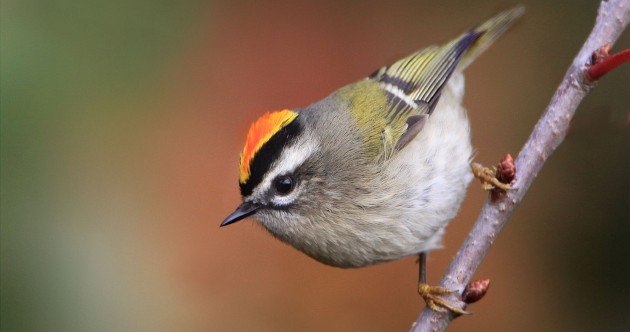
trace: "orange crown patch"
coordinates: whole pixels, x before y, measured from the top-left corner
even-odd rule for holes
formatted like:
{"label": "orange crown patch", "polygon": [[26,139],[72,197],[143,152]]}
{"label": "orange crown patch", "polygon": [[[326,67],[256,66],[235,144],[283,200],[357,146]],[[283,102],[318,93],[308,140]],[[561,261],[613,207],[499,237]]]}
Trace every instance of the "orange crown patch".
{"label": "orange crown patch", "polygon": [[247,135],[245,144],[240,161],[240,176],[239,180],[242,184],[246,183],[250,176],[250,165],[252,160],[256,154],[262,147],[266,143],[279,131],[284,127],[290,123],[297,117],[297,112],[286,109],[280,111],[268,112],[255,121],[250,127]]}

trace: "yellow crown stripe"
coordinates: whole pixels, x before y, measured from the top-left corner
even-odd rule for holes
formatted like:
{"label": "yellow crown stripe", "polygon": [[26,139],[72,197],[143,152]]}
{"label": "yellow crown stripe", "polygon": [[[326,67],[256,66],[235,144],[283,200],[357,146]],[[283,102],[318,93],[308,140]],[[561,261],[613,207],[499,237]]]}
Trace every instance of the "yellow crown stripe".
{"label": "yellow crown stripe", "polygon": [[297,117],[297,112],[286,109],[273,112],[268,112],[255,121],[250,127],[247,135],[245,144],[240,161],[240,175],[239,179],[240,183],[246,183],[251,174],[250,166],[252,161],[258,152],[277,132],[290,123]]}

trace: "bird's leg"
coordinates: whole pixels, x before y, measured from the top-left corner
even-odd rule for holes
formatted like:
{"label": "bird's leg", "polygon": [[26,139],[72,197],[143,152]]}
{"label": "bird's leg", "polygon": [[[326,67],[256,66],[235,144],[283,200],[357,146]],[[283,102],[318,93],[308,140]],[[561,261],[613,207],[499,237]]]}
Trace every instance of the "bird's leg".
{"label": "bird's leg", "polygon": [[504,190],[507,190],[511,188],[509,184],[503,183],[497,178],[497,167],[488,168],[478,163],[472,163],[471,167],[473,175],[480,180],[482,184],[482,188],[487,191],[497,188]]}
{"label": "bird's leg", "polygon": [[442,312],[446,310],[462,315],[469,313],[461,309],[450,304],[438,296],[454,293],[454,291],[438,286],[432,286],[426,283],[426,259],[427,253],[423,252],[419,254],[419,271],[418,292],[429,308],[435,311]]}
{"label": "bird's leg", "polygon": [[422,251],[419,255],[418,261],[419,267],[419,279],[418,284],[422,284],[426,283],[426,263],[427,253],[423,252]]}

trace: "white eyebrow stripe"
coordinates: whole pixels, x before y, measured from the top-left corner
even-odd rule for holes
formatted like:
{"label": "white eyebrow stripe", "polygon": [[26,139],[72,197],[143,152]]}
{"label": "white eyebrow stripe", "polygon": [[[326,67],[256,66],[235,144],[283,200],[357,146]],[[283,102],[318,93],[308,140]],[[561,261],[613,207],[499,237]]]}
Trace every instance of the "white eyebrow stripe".
{"label": "white eyebrow stripe", "polygon": [[318,148],[318,142],[310,136],[310,139],[303,139],[290,146],[283,151],[280,157],[272,165],[269,171],[265,175],[263,179],[260,183],[254,190],[252,196],[259,199],[263,197],[265,191],[267,191],[271,186],[271,182],[279,175],[291,173],[305,162]]}

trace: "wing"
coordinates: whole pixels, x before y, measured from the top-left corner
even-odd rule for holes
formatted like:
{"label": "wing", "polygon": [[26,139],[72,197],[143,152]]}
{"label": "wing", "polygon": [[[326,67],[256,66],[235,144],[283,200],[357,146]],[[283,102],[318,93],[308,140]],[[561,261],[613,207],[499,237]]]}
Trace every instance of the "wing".
{"label": "wing", "polygon": [[471,31],[459,38],[441,47],[431,47],[415,53],[387,67],[381,68],[368,79],[375,81],[384,90],[388,100],[385,114],[388,125],[404,129],[397,138],[392,152],[404,148],[420,131],[426,120],[432,112],[440,97],[443,88],[466,52],[483,33]]}
{"label": "wing", "polygon": [[455,70],[462,70],[503,33],[523,11],[522,6],[503,12],[443,46],[435,46],[424,49],[398,61],[390,66],[382,67],[367,78],[367,82],[363,81],[354,85],[353,92],[345,95],[358,95],[375,94],[384,97],[384,102],[375,101],[359,103],[353,100],[353,110],[360,114],[355,114],[370,150],[380,158],[386,159],[405,147],[421,130],[439,100],[442,90]]}

